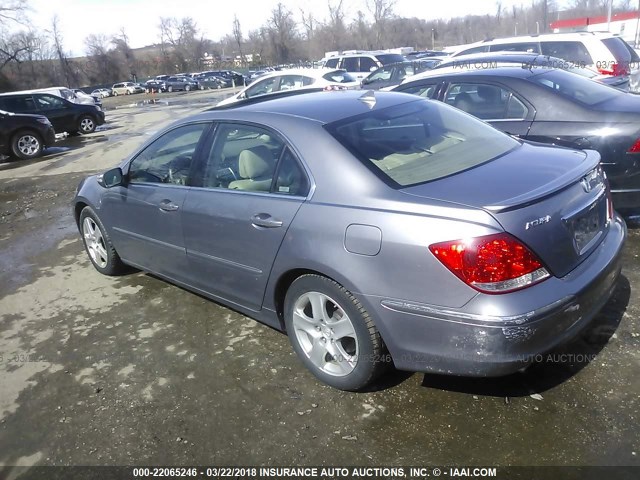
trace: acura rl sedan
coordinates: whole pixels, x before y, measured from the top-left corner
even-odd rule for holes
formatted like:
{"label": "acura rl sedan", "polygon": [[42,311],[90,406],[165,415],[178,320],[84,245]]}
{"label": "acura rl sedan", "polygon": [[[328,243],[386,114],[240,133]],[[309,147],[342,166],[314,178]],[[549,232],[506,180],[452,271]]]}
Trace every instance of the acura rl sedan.
{"label": "acura rl sedan", "polygon": [[285,332],[302,363],[322,381],[339,389],[358,390],[370,384],[391,362],[397,369],[469,376],[502,376],[526,367],[536,356],[577,335],[594,318],[616,287],[626,226],[613,209],[608,184],[597,152],[529,144],[515,139],[446,104],[394,92],[337,91],[249,100],[232,108],[212,110],[180,120],[155,135],[116,168],[84,180],[77,189],[74,212],[89,258],[99,272],[108,275],[120,274],[131,265],[221,303]]}

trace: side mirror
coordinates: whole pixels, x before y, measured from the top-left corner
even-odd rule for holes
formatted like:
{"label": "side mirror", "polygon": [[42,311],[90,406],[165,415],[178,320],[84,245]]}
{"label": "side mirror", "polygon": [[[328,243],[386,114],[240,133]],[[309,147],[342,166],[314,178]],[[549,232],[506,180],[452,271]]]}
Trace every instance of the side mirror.
{"label": "side mirror", "polygon": [[378,69],[379,68],[375,66],[371,66],[369,71],[372,72]]}
{"label": "side mirror", "polygon": [[122,185],[124,184],[124,176],[122,171],[119,167],[106,171],[99,179],[99,183],[101,183],[105,188],[109,188]]}

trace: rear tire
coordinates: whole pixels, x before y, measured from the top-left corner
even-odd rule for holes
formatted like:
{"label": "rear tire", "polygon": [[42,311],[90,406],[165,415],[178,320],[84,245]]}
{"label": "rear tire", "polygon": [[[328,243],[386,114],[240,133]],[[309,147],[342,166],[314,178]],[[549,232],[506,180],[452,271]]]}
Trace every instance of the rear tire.
{"label": "rear tire", "polygon": [[169,93],[173,92],[173,87],[171,86],[169,86],[167,90],[168,90]]}
{"label": "rear tire", "polygon": [[335,388],[350,391],[359,391],[370,385],[384,370],[390,359],[384,352],[382,339],[370,316],[355,296],[335,281],[318,275],[302,275],[291,284],[285,298],[284,313],[286,329],[291,343],[295,352],[308,369],[321,381]]}
{"label": "rear tire", "polygon": [[82,211],[79,218],[79,223],[83,241],[86,250],[92,263],[97,270],[104,275],[113,276],[119,275],[126,272],[127,268],[121,260],[112,244],[110,239],[104,226],[91,207],[87,206]]}
{"label": "rear tire", "polygon": [[186,85],[185,87],[185,91],[188,92],[192,89],[191,88],[190,85]]}
{"label": "rear tire", "polygon": [[38,157],[42,153],[43,147],[42,141],[39,135],[34,132],[27,130],[22,130],[14,135],[11,142],[11,151],[14,156],[21,159],[30,159]]}

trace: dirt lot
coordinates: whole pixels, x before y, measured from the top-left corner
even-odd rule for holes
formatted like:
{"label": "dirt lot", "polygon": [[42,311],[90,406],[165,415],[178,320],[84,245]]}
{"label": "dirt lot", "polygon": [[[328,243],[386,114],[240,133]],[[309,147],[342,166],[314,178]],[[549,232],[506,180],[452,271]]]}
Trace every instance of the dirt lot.
{"label": "dirt lot", "polygon": [[[358,394],[340,392],[320,384],[298,363],[285,336],[233,311],[143,273],[114,278],[101,277],[91,266],[84,252],[69,207],[78,181],[85,175],[114,166],[138,144],[172,118],[201,110],[206,104],[177,102],[108,111],[106,127],[91,135],[67,140],[36,161],[0,163],[0,478],[11,474],[11,465],[133,465],[137,464],[190,465],[252,464],[305,465],[640,465],[640,352],[640,229],[630,229],[621,281],[614,296],[584,336],[526,372],[496,380],[473,380],[396,372],[387,376],[374,392]],[[188,95],[214,103],[217,93],[199,92]]]}

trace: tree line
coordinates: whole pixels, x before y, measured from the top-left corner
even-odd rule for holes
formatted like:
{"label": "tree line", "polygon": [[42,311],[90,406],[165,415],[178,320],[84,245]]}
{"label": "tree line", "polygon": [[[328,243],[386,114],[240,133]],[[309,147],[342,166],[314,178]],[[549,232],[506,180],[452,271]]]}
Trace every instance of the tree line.
{"label": "tree line", "polygon": [[[194,18],[159,17],[157,21],[157,43],[144,48],[132,49],[125,29],[109,35],[91,34],[84,40],[84,57],[71,58],[57,17],[52,18],[49,29],[39,30],[29,26],[29,0],[0,0],[0,91],[62,85],[73,87],[88,85],[107,85],[118,81],[143,79],[155,75],[234,67],[255,68],[265,65],[302,64],[322,58],[326,52],[352,49],[371,50],[408,46],[418,49],[440,49],[446,46],[465,44],[489,38],[546,32],[550,22],[558,18],[607,14],[608,0],[572,0],[569,8],[559,13],[555,0],[529,0],[518,6],[504,7],[501,1],[496,1],[491,12],[484,15],[469,15],[446,19],[430,19],[399,17],[395,12],[395,0],[365,0],[355,14],[348,15],[345,0],[327,0],[325,15],[321,19],[304,10],[293,11],[281,2],[275,6],[263,26],[245,33],[238,17],[234,18],[229,33],[217,40],[206,38]],[[614,0],[614,12],[630,11],[640,6],[629,0]]]}

